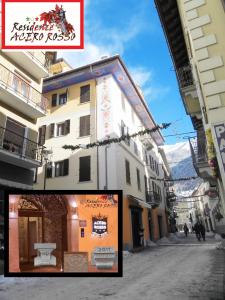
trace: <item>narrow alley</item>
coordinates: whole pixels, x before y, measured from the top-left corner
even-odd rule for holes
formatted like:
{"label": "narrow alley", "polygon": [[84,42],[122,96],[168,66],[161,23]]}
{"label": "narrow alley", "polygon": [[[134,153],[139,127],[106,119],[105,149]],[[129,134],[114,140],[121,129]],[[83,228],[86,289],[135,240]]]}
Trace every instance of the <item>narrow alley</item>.
{"label": "narrow alley", "polygon": [[128,254],[124,259],[124,278],[7,278],[0,277],[0,296],[1,300],[22,300],[26,299],[39,300],[54,299],[58,300],[65,299],[70,300],[125,299],[152,299],[156,300],[189,299],[220,300],[224,299],[225,291],[225,251],[218,248],[219,242],[212,236],[207,236],[206,241],[198,242],[192,233],[186,240],[182,234],[178,238],[169,240],[164,237],[156,246],[152,246],[142,252],[134,254]]}

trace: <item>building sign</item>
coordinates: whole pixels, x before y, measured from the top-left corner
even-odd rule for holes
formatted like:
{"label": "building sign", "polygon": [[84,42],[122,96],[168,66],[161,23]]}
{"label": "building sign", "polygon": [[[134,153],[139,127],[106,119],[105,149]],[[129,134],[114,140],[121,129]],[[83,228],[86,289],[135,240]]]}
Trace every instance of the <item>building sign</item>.
{"label": "building sign", "polygon": [[112,108],[112,104],[111,97],[112,99],[110,88],[110,80],[111,80],[110,76],[105,76],[97,79],[97,89],[98,99],[97,97],[98,105],[97,103],[98,109],[98,119],[100,120],[98,128],[98,139],[100,140],[109,137],[112,131],[112,114],[111,112]]}
{"label": "building sign", "polygon": [[101,216],[100,214],[97,216],[93,216],[92,219],[92,234],[94,235],[101,236],[107,233],[107,217],[103,216]]}
{"label": "building sign", "polygon": [[115,200],[113,195],[102,195],[98,197],[96,197],[96,199],[84,199],[80,201],[80,204],[86,206],[84,207],[95,208],[102,208],[117,207],[118,205],[118,204],[117,200]]}
{"label": "building sign", "polygon": [[49,1],[15,0],[2,0],[2,49],[83,49],[83,34],[84,30],[83,13],[83,0],[62,0],[54,2],[54,0]]}
{"label": "building sign", "polygon": [[216,135],[216,139],[218,146],[219,151],[221,160],[222,161],[223,169],[223,175],[225,171],[225,123],[221,123],[221,124],[214,125],[215,135]]}

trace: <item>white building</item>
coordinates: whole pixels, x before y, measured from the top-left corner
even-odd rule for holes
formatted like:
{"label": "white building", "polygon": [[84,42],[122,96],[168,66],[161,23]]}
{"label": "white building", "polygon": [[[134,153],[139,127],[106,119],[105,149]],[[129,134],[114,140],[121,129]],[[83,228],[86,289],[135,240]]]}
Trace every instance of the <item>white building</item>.
{"label": "white building", "polygon": [[151,232],[153,240],[167,234],[166,207],[166,197],[163,179],[168,170],[166,166],[166,158],[162,156],[158,146],[163,144],[163,139],[159,130],[149,135],[140,136],[118,143],[73,151],[63,149],[62,145],[85,145],[110,138],[117,138],[123,135],[135,133],[146,128],[154,128],[156,124],[139,89],[137,88],[119,55],[101,60],[90,65],[57,74],[44,80],[44,92],[50,103],[47,116],[39,119],[39,142],[52,152],[50,158],[51,162],[47,168],[38,168],[36,188],[41,190],[45,184],[46,189],[73,189],[77,190],[96,189],[116,189],[123,190],[124,198],[124,247],[129,249],[141,246],[139,237],[138,228],[144,226],[145,242],[150,239]]}

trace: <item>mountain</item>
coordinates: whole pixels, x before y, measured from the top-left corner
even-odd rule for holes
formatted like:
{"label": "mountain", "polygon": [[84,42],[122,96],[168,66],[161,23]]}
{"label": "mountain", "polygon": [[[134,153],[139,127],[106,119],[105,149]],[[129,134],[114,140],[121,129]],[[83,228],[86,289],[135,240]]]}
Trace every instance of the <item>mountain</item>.
{"label": "mountain", "polygon": [[[188,177],[197,176],[193,165],[192,160],[189,144],[189,142],[182,142],[172,145],[167,145],[163,146],[170,168],[172,174],[172,178],[175,179],[183,177]],[[186,181],[180,181],[174,182],[174,190],[177,195],[188,196],[199,186],[203,179],[198,178],[196,179],[191,179]]]}

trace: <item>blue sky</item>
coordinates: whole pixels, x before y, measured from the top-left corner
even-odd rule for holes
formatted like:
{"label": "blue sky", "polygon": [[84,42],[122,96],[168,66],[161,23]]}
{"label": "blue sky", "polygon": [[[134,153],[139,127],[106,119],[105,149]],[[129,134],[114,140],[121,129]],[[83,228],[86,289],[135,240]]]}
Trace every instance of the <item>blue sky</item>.
{"label": "blue sky", "polygon": [[[194,131],[190,119],[186,114],[179,92],[173,66],[157,13],[153,0],[130,0],[126,1],[110,0],[85,0],[85,50],[82,52],[60,52],[57,56],[64,56],[73,67],[77,67],[98,60],[102,56],[120,54],[128,69],[134,79],[141,87],[143,91],[150,110],[152,113],[157,123],[170,122],[174,123],[171,127],[163,131],[163,135],[167,135],[185,132]],[[183,137],[169,137],[165,138],[166,144],[171,144],[184,141]]]}

